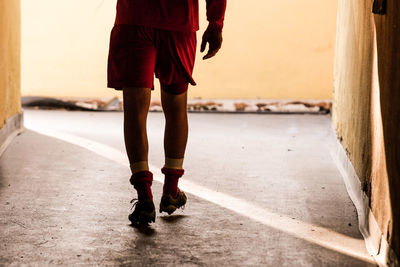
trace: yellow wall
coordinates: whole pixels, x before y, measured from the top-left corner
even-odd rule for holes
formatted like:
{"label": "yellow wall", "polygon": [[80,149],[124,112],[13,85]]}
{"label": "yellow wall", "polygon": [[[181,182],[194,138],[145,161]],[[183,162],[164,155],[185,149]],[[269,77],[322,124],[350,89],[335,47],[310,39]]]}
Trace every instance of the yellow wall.
{"label": "yellow wall", "polygon": [[20,101],[20,4],[19,0],[0,0],[0,129],[4,125],[7,120],[14,115],[21,112]]}
{"label": "yellow wall", "polygon": [[[190,90],[190,97],[217,98],[289,98],[330,99],[332,92],[334,39],[335,41],[336,0],[307,0],[255,1],[229,0],[225,23],[223,48],[217,58],[204,62],[198,56],[194,74],[198,85]],[[116,0],[73,0],[65,1],[43,0],[22,0],[22,91],[24,95],[75,96],[101,97],[112,96],[116,94],[113,90],[106,89],[106,66],[109,36],[114,21]],[[200,0],[202,31],[205,27],[205,0]]]}
{"label": "yellow wall", "polygon": [[388,255],[382,255],[395,266],[396,258],[395,254],[400,255],[400,167],[399,163],[400,155],[400,60],[400,29],[399,25],[400,7],[400,1],[388,1],[388,14],[375,16],[371,13],[372,7],[372,1],[357,0],[353,1],[339,0],[338,32],[336,52],[333,123],[335,127],[339,138],[361,181],[364,190],[370,199],[370,207],[378,223],[383,236],[388,242],[391,249]]}
{"label": "yellow wall", "polygon": [[316,0],[308,0],[304,1],[290,0],[271,1],[255,0],[246,1],[240,0],[228,0],[228,6],[224,32],[224,43],[221,52],[215,60],[203,63],[199,58],[195,71],[198,78],[199,87],[193,91],[195,95],[222,98],[228,97],[233,98],[293,98],[328,99],[332,98],[333,76],[333,66],[337,5],[337,0],[320,1]]}

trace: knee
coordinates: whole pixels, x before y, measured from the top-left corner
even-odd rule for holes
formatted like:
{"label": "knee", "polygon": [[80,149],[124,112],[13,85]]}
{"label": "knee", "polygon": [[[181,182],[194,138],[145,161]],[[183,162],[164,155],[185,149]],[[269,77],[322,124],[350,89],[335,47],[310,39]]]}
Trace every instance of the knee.
{"label": "knee", "polygon": [[164,113],[166,118],[169,119],[185,119],[187,116],[187,95],[186,93],[179,95],[174,95],[163,92],[162,95],[162,104]]}

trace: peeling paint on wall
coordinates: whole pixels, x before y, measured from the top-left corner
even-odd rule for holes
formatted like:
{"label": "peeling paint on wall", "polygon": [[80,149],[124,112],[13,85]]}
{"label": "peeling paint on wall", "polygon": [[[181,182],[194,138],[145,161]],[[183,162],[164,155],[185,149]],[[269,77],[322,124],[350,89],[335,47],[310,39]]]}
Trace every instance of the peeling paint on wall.
{"label": "peeling paint on wall", "polygon": [[[384,244],[389,244],[387,250],[383,244],[382,249],[378,248],[379,258],[395,266],[397,261],[395,254],[400,255],[400,134],[400,70],[400,29],[399,25],[400,7],[400,1],[388,1],[386,12],[379,15],[373,15],[372,1],[357,0],[353,1],[340,0],[339,5],[335,71],[333,119],[333,123],[340,141],[360,180],[362,187],[368,198],[370,208],[383,236]],[[377,6],[384,1],[374,1]]]}

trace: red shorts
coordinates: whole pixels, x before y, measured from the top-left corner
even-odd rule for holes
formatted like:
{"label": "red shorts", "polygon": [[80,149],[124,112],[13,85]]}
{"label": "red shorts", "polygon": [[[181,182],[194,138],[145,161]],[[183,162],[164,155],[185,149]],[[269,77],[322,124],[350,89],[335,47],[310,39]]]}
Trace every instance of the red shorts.
{"label": "red shorts", "polygon": [[161,89],[172,94],[180,94],[186,92],[188,88],[188,84],[197,85],[192,77],[192,73],[195,59],[196,49],[196,32],[176,32],[135,25],[116,24],[111,33],[109,54],[108,61],[108,87],[120,90],[123,88],[154,88],[154,73],[159,80],[161,85]]}

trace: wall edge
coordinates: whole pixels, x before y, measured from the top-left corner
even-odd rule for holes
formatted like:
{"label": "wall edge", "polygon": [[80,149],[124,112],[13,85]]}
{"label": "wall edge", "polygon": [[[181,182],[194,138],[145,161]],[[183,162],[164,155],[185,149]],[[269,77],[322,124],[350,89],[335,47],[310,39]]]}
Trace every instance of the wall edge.
{"label": "wall edge", "polygon": [[398,266],[398,259],[394,252],[390,247],[385,237],[381,231],[374,215],[369,206],[370,201],[368,197],[362,189],[362,185],[353,165],[347,155],[342,145],[339,140],[333,127],[331,127],[331,134],[334,141],[332,142],[330,151],[332,159],[333,159],[344,181],[348,193],[357,210],[359,225],[359,229],[364,239],[367,251],[371,255],[372,255],[379,266]]}
{"label": "wall edge", "polygon": [[23,121],[23,112],[22,112],[15,115],[8,119],[4,125],[0,130],[0,156],[1,156],[13,139],[24,130]]}

